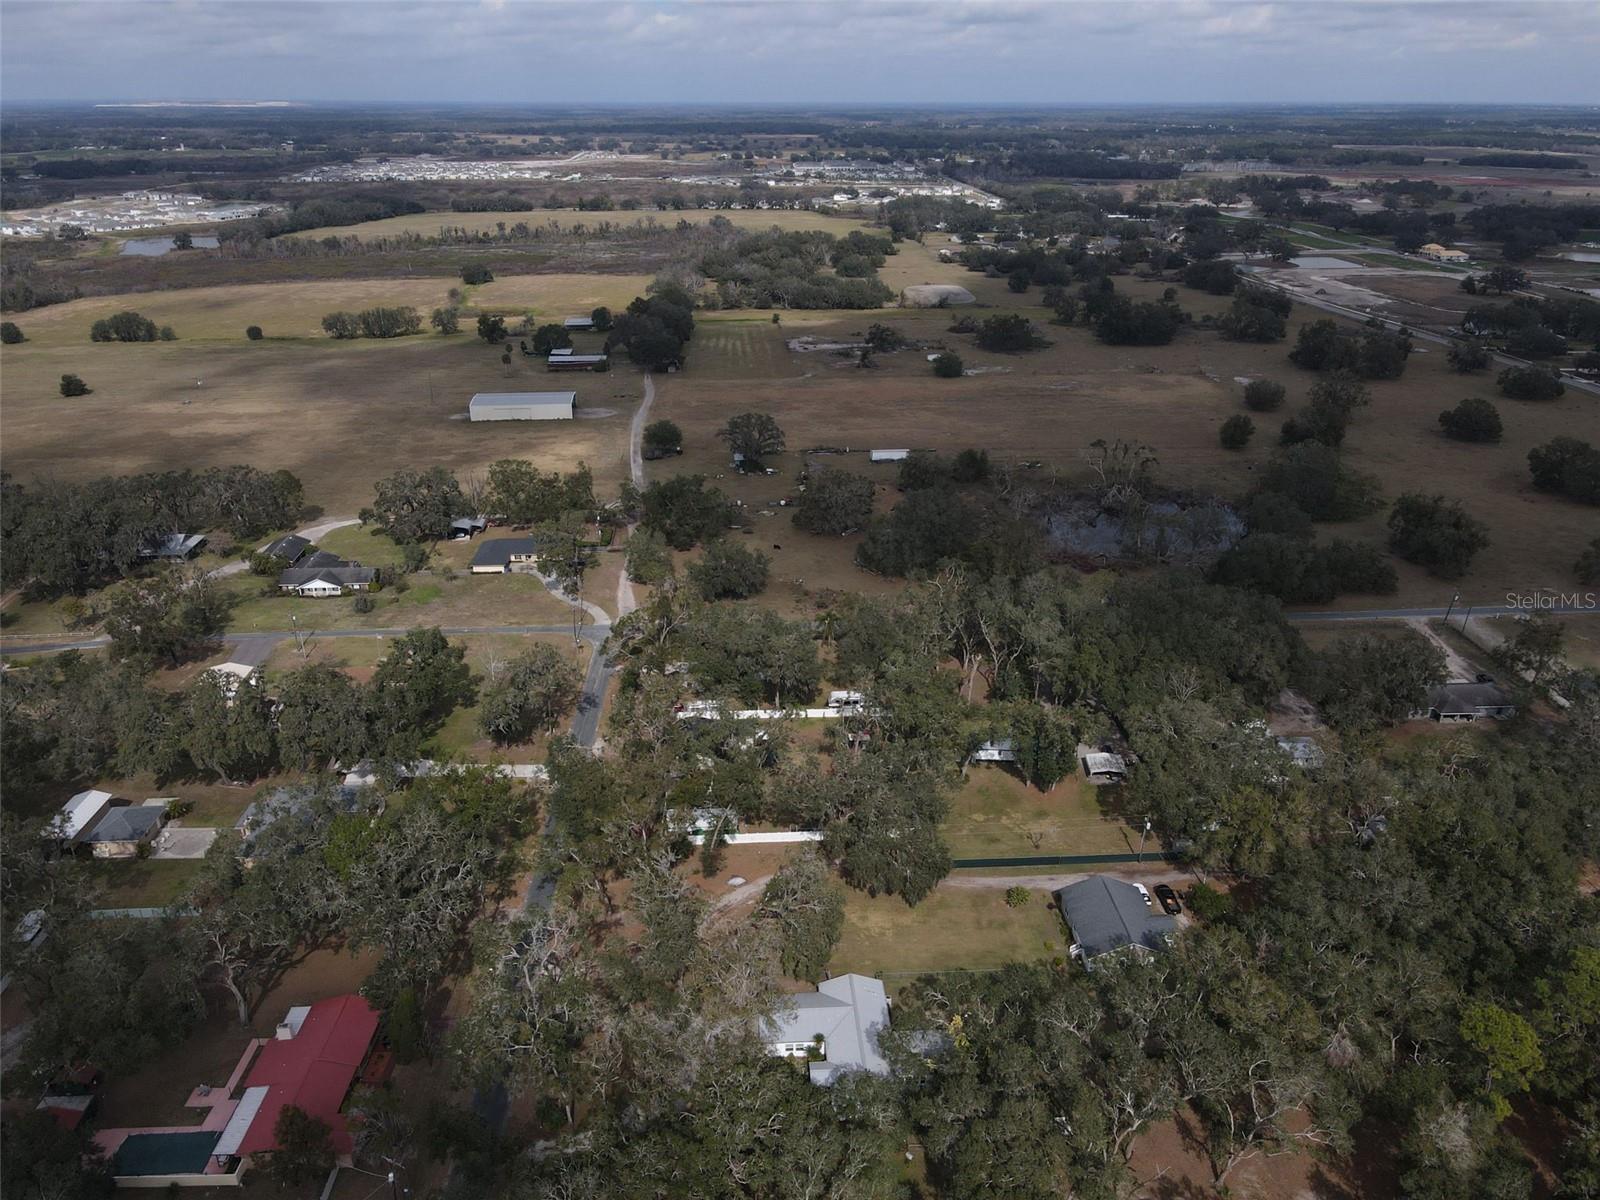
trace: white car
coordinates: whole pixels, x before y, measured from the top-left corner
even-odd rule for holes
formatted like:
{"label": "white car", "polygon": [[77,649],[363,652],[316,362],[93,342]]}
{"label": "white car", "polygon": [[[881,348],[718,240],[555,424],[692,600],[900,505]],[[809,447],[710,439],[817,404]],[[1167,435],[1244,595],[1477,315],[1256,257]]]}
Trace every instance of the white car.
{"label": "white car", "polygon": [[1153,900],[1151,895],[1147,888],[1143,885],[1138,883],[1131,884],[1140,894],[1147,907],[1153,907]]}

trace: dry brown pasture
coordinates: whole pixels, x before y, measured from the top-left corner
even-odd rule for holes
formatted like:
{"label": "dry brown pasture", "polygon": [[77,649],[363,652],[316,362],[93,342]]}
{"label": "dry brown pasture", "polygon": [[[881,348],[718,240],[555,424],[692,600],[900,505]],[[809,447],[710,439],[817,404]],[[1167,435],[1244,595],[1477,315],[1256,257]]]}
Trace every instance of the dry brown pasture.
{"label": "dry brown pasture", "polygon": [[[329,289],[291,284],[269,289],[215,289],[226,296],[204,296],[195,291],[134,299],[131,306],[178,329],[180,341],[148,344],[90,344],[86,336],[90,320],[124,305],[115,300],[80,301],[32,314],[26,325],[30,343],[6,347],[0,365],[6,469],[19,480],[48,476],[72,479],[146,471],[243,463],[291,470],[305,482],[308,502],[333,515],[352,515],[371,500],[373,481],[399,468],[443,465],[460,472],[479,470],[500,457],[529,458],[545,469],[569,469],[586,460],[602,487],[611,488],[625,475],[628,420],[642,392],[637,373],[625,368],[607,374],[557,377],[516,353],[508,371],[495,351],[470,334],[338,343],[308,333],[326,310],[408,298],[368,282]],[[469,423],[466,404],[475,391],[576,389],[581,419],[570,422]],[[297,340],[248,342],[242,336],[247,320],[281,329],[298,312]],[[68,401],[58,395],[59,377],[68,371],[84,377],[94,392]],[[206,328],[206,304],[233,308],[225,322],[238,340],[218,341],[223,327]],[[249,295],[268,290],[300,293],[297,297]],[[262,318],[274,305],[281,322]]]}
{"label": "dry brown pasture", "polygon": [[[805,447],[850,447],[852,455],[831,462],[870,474],[892,490],[894,468],[865,465],[870,448],[909,447],[947,451],[980,446],[999,459],[1042,461],[1071,479],[1088,480],[1082,452],[1097,438],[1138,440],[1156,449],[1163,483],[1231,496],[1245,493],[1273,451],[1281,420],[1304,403],[1316,377],[1293,366],[1286,358],[1298,326],[1322,314],[1297,308],[1287,342],[1269,345],[1230,343],[1209,332],[1186,330],[1169,347],[1105,347],[1085,329],[1048,325],[1036,292],[1013,296],[1004,284],[937,261],[930,245],[903,244],[885,272],[902,282],[958,282],[975,292],[981,305],[957,310],[886,310],[874,313],[783,313],[776,328],[766,313],[708,313],[701,317],[687,372],[661,380],[652,417],[669,417],[685,429],[685,456],[648,465],[649,474],[700,472],[754,509],[792,492]],[[1491,375],[1463,376],[1448,369],[1442,348],[1421,344],[1400,381],[1373,383],[1373,404],[1358,415],[1346,441],[1348,463],[1379,478],[1385,497],[1418,490],[1454,497],[1490,526],[1491,543],[1465,581],[1445,582],[1400,562],[1401,591],[1394,598],[1345,597],[1340,607],[1443,605],[1456,589],[1481,602],[1499,600],[1507,590],[1571,584],[1571,564],[1595,531],[1594,509],[1534,492],[1527,479],[1526,452],[1560,433],[1592,437],[1599,401],[1575,391],[1552,403],[1532,404],[1499,398]],[[781,511],[755,520],[762,547],[774,556],[774,580],[805,579],[807,588],[871,586],[871,577],[851,565],[855,539],[824,540],[795,532]],[[788,352],[783,340],[808,333],[825,340],[851,341],[879,320],[932,347],[947,346],[982,373],[957,380],[935,379],[921,350],[879,356],[877,368],[860,371],[850,357]],[[776,477],[734,475],[716,432],[730,414],[750,410],[770,412],[785,430],[790,452],[775,459]],[[1006,356],[978,351],[971,337],[946,332],[962,312],[982,320],[988,305],[1012,307],[1033,317],[1053,345],[1039,352]],[[1240,378],[1270,377],[1286,384],[1290,398],[1283,413],[1256,415],[1257,437],[1243,453],[1221,450],[1216,430],[1224,418],[1242,410]],[[1503,413],[1507,436],[1497,447],[1456,443],[1441,436],[1436,415],[1469,394],[1493,400]],[[1326,530],[1326,535],[1385,540],[1385,514]],[[1227,301],[1179,286],[1180,303],[1192,313],[1220,312]],[[1165,285],[1123,277],[1118,288],[1139,299],[1156,299]]]}
{"label": "dry brown pasture", "polygon": [[292,236],[311,239],[354,236],[366,240],[409,233],[432,237],[445,227],[479,232],[522,223],[537,227],[555,224],[566,230],[581,224],[591,229],[602,223],[624,226],[650,223],[667,228],[675,227],[680,220],[700,225],[722,216],[741,228],[765,230],[775,226],[784,230],[821,230],[841,235],[856,229],[871,229],[870,223],[855,217],[826,215],[797,210],[708,210],[658,211],[651,208],[608,212],[574,212],[562,210],[544,210],[497,212],[431,212],[399,216],[361,224],[315,228]]}

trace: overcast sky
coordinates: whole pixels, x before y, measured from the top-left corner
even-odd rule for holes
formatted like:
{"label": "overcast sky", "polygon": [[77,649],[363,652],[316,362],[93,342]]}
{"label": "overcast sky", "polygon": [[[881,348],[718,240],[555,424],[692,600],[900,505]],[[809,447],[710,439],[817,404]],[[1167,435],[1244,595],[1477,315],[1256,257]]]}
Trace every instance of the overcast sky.
{"label": "overcast sky", "polygon": [[1479,3],[1473,0],[1288,0],[1276,3],[1165,2],[902,0],[661,0],[657,2],[482,0],[300,2],[284,0],[0,0],[0,93],[5,100],[156,99],[463,101],[554,103],[749,103],[1528,102],[1600,104],[1600,1]]}

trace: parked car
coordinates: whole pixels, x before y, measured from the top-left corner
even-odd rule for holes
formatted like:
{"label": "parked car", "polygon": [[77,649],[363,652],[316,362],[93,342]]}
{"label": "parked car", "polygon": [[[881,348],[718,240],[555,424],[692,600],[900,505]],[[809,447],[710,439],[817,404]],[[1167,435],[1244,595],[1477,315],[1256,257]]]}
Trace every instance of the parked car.
{"label": "parked car", "polygon": [[1147,907],[1152,907],[1153,903],[1151,895],[1149,891],[1144,885],[1137,883],[1133,883],[1133,887],[1138,891]]}
{"label": "parked car", "polygon": [[1166,884],[1158,884],[1154,890],[1156,896],[1166,914],[1177,915],[1183,910],[1178,896],[1174,889]]}

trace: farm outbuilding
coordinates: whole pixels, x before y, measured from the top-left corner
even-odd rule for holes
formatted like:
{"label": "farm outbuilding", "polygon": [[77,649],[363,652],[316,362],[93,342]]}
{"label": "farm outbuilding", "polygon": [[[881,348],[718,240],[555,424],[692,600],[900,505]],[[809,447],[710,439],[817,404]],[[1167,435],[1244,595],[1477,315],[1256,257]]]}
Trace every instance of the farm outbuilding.
{"label": "farm outbuilding", "polygon": [[576,394],[572,391],[556,392],[499,392],[474,394],[469,404],[469,416],[472,421],[524,420],[572,420]]}
{"label": "farm outbuilding", "polygon": [[76,794],[63,804],[59,814],[43,832],[43,836],[57,840],[66,846],[76,845],[94,826],[116,801],[112,794],[98,789],[89,789]]}

